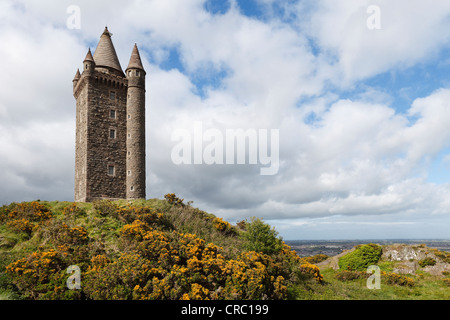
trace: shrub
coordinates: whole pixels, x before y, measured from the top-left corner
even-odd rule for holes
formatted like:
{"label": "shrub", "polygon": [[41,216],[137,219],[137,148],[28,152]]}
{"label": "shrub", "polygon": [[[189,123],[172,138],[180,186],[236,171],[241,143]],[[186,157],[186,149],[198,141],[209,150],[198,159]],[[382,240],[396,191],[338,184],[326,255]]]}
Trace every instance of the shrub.
{"label": "shrub", "polygon": [[[73,204],[59,206],[61,213],[46,221],[51,214],[39,203],[31,205],[12,205],[0,208],[1,220],[20,231],[34,230],[33,225],[38,227],[31,241],[24,246],[27,250],[12,255],[0,265],[6,277],[24,297],[32,299],[286,299],[301,279],[301,274],[319,281],[323,279],[317,266],[303,263],[293,250],[280,239],[274,229],[257,219],[252,219],[251,223],[246,222],[247,236],[245,243],[246,251],[241,250],[242,239],[229,235],[237,229],[221,219],[188,206],[181,207],[182,200],[169,197],[177,205],[169,205],[166,201],[162,201],[167,207],[167,212],[161,213],[145,205],[139,206],[132,205],[120,206],[110,201],[99,201],[95,203],[97,213],[108,218],[93,217],[93,221],[76,218],[87,213]],[[69,265],[78,265],[81,271],[81,290],[69,290],[65,284],[69,276],[66,271]],[[95,222],[100,222],[102,234],[90,228]],[[34,248],[40,243],[39,249],[28,255],[29,247]],[[180,220],[173,219],[176,212],[183,215]],[[110,229],[112,233],[110,237],[106,231]],[[184,233],[179,230],[190,230]]]}
{"label": "shrub", "polygon": [[139,220],[134,220],[133,223],[123,226],[120,231],[121,235],[126,238],[140,241],[141,240],[142,240],[144,236],[147,232],[151,230],[151,227],[150,227],[145,223]]}
{"label": "shrub", "polygon": [[172,194],[167,194],[164,196],[165,198],[170,204],[177,205],[184,207],[186,205],[183,203],[184,199],[181,199],[177,197],[176,196],[174,193],[170,193]]}
{"label": "shrub", "polygon": [[43,252],[34,252],[29,257],[20,259],[6,266],[6,273],[12,277],[14,284],[28,296],[32,298],[37,298],[47,294],[49,292],[57,292],[62,288],[61,286],[68,277],[61,271],[65,266],[62,255],[53,249]]}
{"label": "shrub", "polygon": [[444,285],[448,286],[449,288],[450,286],[450,278],[445,278],[444,280],[443,278]]}
{"label": "shrub", "polygon": [[245,241],[244,248],[249,251],[253,251],[260,252],[267,254],[273,254],[279,252],[282,248],[282,240],[278,236],[278,232],[268,224],[264,223],[261,219],[253,217],[250,223],[247,223],[246,228],[247,231],[243,234]]}
{"label": "shrub", "polygon": [[116,217],[119,206],[115,203],[113,201],[107,200],[98,200],[93,202],[93,207],[99,215],[104,217],[109,216]]}
{"label": "shrub", "polygon": [[369,266],[377,263],[381,256],[382,251],[380,246],[373,244],[368,244],[359,246],[353,251],[340,258],[338,263],[341,270],[345,270],[362,271],[366,270]]}
{"label": "shrub", "polygon": [[300,266],[300,270],[303,274],[310,275],[317,281],[320,283],[323,281],[323,275],[320,274],[320,269],[315,265],[309,263],[305,263]]}
{"label": "shrub", "polygon": [[338,272],[337,272],[335,276],[336,278],[337,279],[341,281],[348,281],[352,280],[366,277],[366,278],[370,275],[363,272],[357,271],[343,270]]}
{"label": "shrub", "polygon": [[33,201],[34,202],[13,203],[8,206],[3,206],[0,212],[0,222],[4,222],[10,220],[19,219],[23,219],[27,220],[31,222],[40,222],[51,218],[52,214],[49,209],[39,202]]}
{"label": "shrub", "polygon": [[70,246],[78,246],[87,244],[89,241],[89,239],[87,231],[84,227],[80,226],[76,226],[72,228],[71,228],[66,224],[64,223],[58,235],[58,237],[57,241],[62,244],[64,244]]}
{"label": "shrub", "polygon": [[71,203],[71,204],[63,208],[63,215],[68,216],[66,217],[76,218],[80,216],[85,216],[86,214],[86,213],[85,209],[81,208],[75,203]]}
{"label": "shrub", "polygon": [[19,232],[23,232],[27,234],[29,236],[31,236],[34,226],[29,220],[25,219],[16,219],[7,222],[6,225],[14,231]]}
{"label": "shrub", "polygon": [[423,259],[418,261],[418,264],[422,267],[430,266],[434,266],[436,264],[436,260],[432,259],[434,258],[427,257]]}
{"label": "shrub", "polygon": [[324,254],[319,254],[312,256],[303,258],[303,260],[309,263],[310,263],[314,264],[319,263],[329,258],[329,256]]}
{"label": "shrub", "polygon": [[406,276],[395,273],[385,273],[383,278],[384,278],[386,283],[390,285],[395,285],[413,287],[415,284],[413,279]]}
{"label": "shrub", "polygon": [[137,254],[129,253],[122,253],[118,259],[112,260],[103,255],[96,256],[91,259],[91,264],[85,274],[83,284],[84,290],[90,299],[103,300],[132,299],[136,286],[143,287],[155,275],[159,275],[158,269],[151,268],[148,260]]}
{"label": "shrub", "polygon": [[225,231],[232,226],[226,221],[225,221],[221,218],[215,218],[213,222],[216,229],[220,231]]}

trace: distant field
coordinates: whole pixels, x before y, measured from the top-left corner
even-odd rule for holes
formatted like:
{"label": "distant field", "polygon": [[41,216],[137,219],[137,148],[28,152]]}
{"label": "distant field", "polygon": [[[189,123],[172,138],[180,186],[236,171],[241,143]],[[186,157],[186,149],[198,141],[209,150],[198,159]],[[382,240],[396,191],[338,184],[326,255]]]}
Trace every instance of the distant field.
{"label": "distant field", "polygon": [[450,240],[424,240],[416,239],[418,240],[402,239],[394,239],[392,240],[293,240],[285,241],[299,256],[304,257],[312,256],[318,254],[325,254],[329,256],[333,256],[338,254],[345,250],[350,249],[359,244],[374,243],[382,245],[397,244],[401,243],[408,244],[424,244],[431,248],[450,252]]}

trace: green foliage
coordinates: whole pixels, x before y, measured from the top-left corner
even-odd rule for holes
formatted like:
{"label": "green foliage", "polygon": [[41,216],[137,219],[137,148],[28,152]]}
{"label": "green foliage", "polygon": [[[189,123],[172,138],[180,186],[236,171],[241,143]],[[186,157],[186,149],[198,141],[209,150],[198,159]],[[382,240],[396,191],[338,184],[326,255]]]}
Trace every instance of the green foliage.
{"label": "green foliage", "polygon": [[109,216],[114,215],[116,214],[119,207],[115,202],[108,200],[98,200],[93,203],[93,206],[97,213],[102,216]]}
{"label": "green foliage", "polygon": [[[195,208],[171,194],[167,200],[131,201],[98,201],[92,204],[58,203],[22,203],[0,208],[0,297],[8,298],[19,297],[29,299],[286,299],[302,281],[323,281],[318,267],[301,261],[294,251],[279,239],[274,229],[257,219],[247,224],[248,239],[257,239],[255,248],[251,251],[246,240],[238,236],[238,229],[222,219]],[[68,290],[66,283],[69,276],[66,271],[70,265],[79,265],[81,272],[81,290]],[[29,222],[31,228],[27,237],[17,236],[25,233],[24,228],[27,224],[19,219]]]}
{"label": "green foliage", "polygon": [[324,254],[319,254],[312,256],[303,258],[303,260],[304,260],[309,263],[316,264],[321,262],[329,258],[329,256]]}
{"label": "green foliage", "polygon": [[345,270],[341,270],[343,271],[338,271],[335,275],[336,279],[340,280],[341,281],[348,281],[363,278],[367,278],[369,275],[367,273],[360,271],[355,271]]}
{"label": "green foliage", "polygon": [[377,263],[381,256],[382,251],[381,247],[375,244],[368,244],[366,245],[362,245],[356,248],[354,251],[347,254],[339,259],[339,268],[342,270],[365,271],[369,266]]}
{"label": "green foliage", "polygon": [[[345,255],[340,272],[313,265],[327,257],[320,255],[301,259],[281,240],[275,230],[258,218],[239,223],[239,228],[213,215],[193,207],[189,203],[181,205],[182,201],[174,195],[167,200],[106,201],[94,203],[46,202],[36,201],[0,207],[0,299],[448,299],[449,275],[437,276],[417,271],[415,276],[407,276],[391,273],[396,263],[383,261],[377,265],[381,267],[382,290],[367,290],[365,265],[375,264],[379,257],[379,247],[375,245],[358,246],[354,255]],[[81,268],[81,290],[69,290],[65,284],[69,276],[66,271],[71,264]],[[22,230],[21,218],[32,226],[30,234]],[[448,258],[448,253],[433,252],[438,261]]]}
{"label": "green foliage", "polygon": [[422,267],[430,266],[434,266],[436,264],[436,260],[432,259],[434,258],[427,257],[423,259],[418,261],[418,264]]}
{"label": "green foliage", "polygon": [[413,279],[406,276],[395,273],[385,273],[382,275],[382,279],[384,279],[385,283],[389,285],[396,285],[403,286],[412,287],[416,284],[415,283]]}
{"label": "green foliage", "polygon": [[272,254],[276,253],[280,251],[282,247],[282,239],[278,237],[278,233],[275,229],[258,218],[252,217],[251,222],[247,222],[246,227],[246,232],[242,233],[245,240],[244,246],[245,250],[261,252],[267,254]]}

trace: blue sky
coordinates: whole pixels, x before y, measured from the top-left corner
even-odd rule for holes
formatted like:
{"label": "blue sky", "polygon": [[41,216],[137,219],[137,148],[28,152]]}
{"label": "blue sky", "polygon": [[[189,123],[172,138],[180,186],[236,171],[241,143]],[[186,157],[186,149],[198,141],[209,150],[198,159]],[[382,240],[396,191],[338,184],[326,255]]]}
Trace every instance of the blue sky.
{"label": "blue sky", "polygon": [[[285,239],[432,238],[450,238],[450,18],[450,3],[445,0],[422,1],[418,0],[282,0],[188,0],[112,1],[14,1],[4,0],[0,5],[0,66],[5,76],[0,78],[0,187],[0,203],[38,199],[55,200],[73,200],[75,108],[71,82],[89,47],[94,50],[105,25],[109,28],[122,67],[126,68],[134,42],[138,45],[147,75],[147,198],[162,198],[165,193],[173,192],[203,209],[231,221],[260,217],[273,224]],[[170,137],[178,130],[192,131],[198,121],[206,128],[225,133],[226,129],[279,130],[279,171],[273,176],[260,176],[260,164],[175,165],[170,156],[175,143]],[[67,26],[70,5],[78,6],[80,25],[74,29]],[[379,10],[380,28],[370,29],[366,22],[373,17],[369,7],[375,5]]]}

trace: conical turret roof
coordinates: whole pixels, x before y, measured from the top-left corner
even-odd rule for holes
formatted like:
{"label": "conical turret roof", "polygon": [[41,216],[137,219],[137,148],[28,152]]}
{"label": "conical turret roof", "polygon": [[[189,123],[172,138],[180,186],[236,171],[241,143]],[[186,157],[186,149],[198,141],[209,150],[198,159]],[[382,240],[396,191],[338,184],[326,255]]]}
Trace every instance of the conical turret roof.
{"label": "conical turret roof", "polygon": [[94,62],[94,59],[91,52],[90,47],[88,51],[88,52],[83,62],[88,61],[90,61]]}
{"label": "conical turret roof", "polygon": [[133,68],[143,70],[145,71],[142,64],[139,51],[136,44],[135,44],[133,48],[130,60],[128,66],[126,70]]}
{"label": "conical turret roof", "polygon": [[78,81],[81,77],[81,75],[79,69],[77,69],[77,71],[74,77],[73,81]]}
{"label": "conical turret roof", "polygon": [[100,40],[94,53],[93,57],[97,67],[108,67],[114,69],[123,73],[122,69],[113,44],[111,38],[112,34],[108,30],[106,26],[104,31],[100,38]]}

